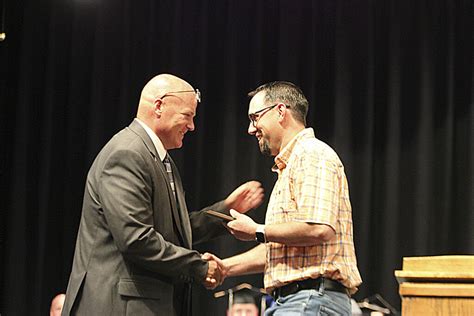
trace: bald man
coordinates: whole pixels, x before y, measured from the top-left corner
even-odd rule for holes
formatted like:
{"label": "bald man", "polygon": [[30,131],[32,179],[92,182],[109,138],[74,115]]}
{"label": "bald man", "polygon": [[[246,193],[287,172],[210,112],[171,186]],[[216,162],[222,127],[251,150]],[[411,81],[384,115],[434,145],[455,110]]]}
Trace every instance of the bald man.
{"label": "bald man", "polygon": [[143,88],[138,107],[137,116],[130,125],[115,135],[98,154],[87,176],[80,224],[72,269],[66,294],[62,315],[190,315],[190,289],[193,282],[200,283],[210,290],[222,282],[221,270],[216,262],[203,260],[201,254],[191,249],[192,245],[226,233],[222,220],[209,218],[204,212],[207,208],[227,214],[231,208],[243,213],[259,205],[264,197],[260,183],[254,181],[245,183],[232,192],[226,199],[198,212],[188,213],[178,169],[166,151],[182,147],[185,134],[195,128],[193,120],[200,100],[200,93],[184,80],[169,74],[162,74],[151,79]]}

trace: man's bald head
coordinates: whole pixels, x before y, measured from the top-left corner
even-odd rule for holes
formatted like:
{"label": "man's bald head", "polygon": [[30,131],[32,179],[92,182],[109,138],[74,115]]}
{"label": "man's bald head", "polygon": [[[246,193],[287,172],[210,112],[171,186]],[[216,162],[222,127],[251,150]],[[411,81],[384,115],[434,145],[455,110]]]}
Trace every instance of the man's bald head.
{"label": "man's bald head", "polygon": [[153,115],[155,108],[155,102],[159,97],[164,95],[169,92],[178,91],[193,90],[193,87],[189,83],[178,77],[170,74],[161,74],[154,77],[146,84],[142,90],[138,108],[137,117],[143,121],[146,122],[151,115]]}
{"label": "man's bald head", "polygon": [[149,127],[158,136],[166,150],[181,147],[184,136],[187,132],[194,130],[194,118],[196,114],[197,105],[200,100],[200,95],[189,83],[182,79],[169,74],[161,74],[151,79],[143,88],[138,108],[137,118]]}

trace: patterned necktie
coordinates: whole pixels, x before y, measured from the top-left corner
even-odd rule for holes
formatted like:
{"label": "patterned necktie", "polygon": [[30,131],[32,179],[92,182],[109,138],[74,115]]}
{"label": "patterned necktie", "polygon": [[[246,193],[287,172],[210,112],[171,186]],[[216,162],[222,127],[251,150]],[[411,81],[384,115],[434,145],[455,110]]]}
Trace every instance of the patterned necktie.
{"label": "patterned necktie", "polygon": [[[175,199],[176,203],[177,211],[177,215],[174,211],[172,216],[178,216],[174,222],[174,228],[184,246],[185,244],[187,248],[191,248],[192,243],[191,238],[191,228],[189,218],[186,212],[186,206],[184,203],[184,209],[180,204],[179,200],[177,196],[177,192],[173,174],[171,160],[168,153],[163,160],[163,163],[165,167]],[[181,225],[183,233],[177,233],[181,229],[176,225]]]}
{"label": "patterned necktie", "polygon": [[170,183],[173,193],[176,199],[176,193],[174,179],[172,169],[171,162],[169,158],[168,153],[163,160],[165,167]]}

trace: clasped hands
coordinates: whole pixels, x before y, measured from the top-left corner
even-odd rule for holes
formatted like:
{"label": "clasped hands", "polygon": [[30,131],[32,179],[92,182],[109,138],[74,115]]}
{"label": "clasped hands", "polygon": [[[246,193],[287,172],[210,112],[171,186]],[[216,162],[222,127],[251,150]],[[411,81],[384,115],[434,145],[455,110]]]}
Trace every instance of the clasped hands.
{"label": "clasped hands", "polygon": [[[264,193],[260,183],[256,181],[250,181],[243,184],[237,188],[226,198],[225,203],[228,208],[230,208],[230,215],[236,219],[226,224],[227,230],[239,240],[254,240],[257,225],[249,216],[242,214],[252,209],[258,207],[263,200]],[[207,273],[202,285],[208,289],[213,289],[222,284],[227,276],[230,269],[223,260],[212,254],[207,252],[202,255],[202,259],[208,261],[209,264]]]}
{"label": "clasped hands", "polygon": [[215,288],[223,283],[228,273],[229,268],[225,266],[223,260],[212,254],[207,252],[202,255],[202,259],[208,261],[208,269],[207,274],[203,282],[203,286],[207,289],[210,290]]}
{"label": "clasped hands", "polygon": [[[203,284],[207,289],[213,289],[222,284],[229,273],[229,266],[226,265],[225,259],[223,260],[212,254],[207,252],[202,255],[202,259],[208,261],[209,265],[207,274]],[[255,233],[258,225],[251,218],[232,209],[229,211],[235,219],[227,224],[227,227],[230,233],[238,239],[246,241],[247,240],[255,240]]]}

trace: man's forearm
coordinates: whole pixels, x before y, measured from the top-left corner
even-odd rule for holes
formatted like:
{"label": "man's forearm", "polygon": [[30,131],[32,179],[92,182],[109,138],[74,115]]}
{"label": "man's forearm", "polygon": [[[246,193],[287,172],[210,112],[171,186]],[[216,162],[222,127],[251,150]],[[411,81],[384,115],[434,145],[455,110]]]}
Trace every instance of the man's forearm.
{"label": "man's forearm", "polygon": [[231,257],[227,258],[223,260],[225,266],[229,268],[226,276],[236,276],[249,274],[260,273],[264,271],[266,259],[266,250],[264,244],[261,244],[244,253]]}
{"label": "man's forearm", "polygon": [[269,241],[284,244],[288,246],[312,246],[321,244],[330,240],[335,236],[334,230],[329,226],[322,224],[315,224],[299,222],[290,222],[288,223],[274,224],[266,225],[265,230],[266,240]]}

